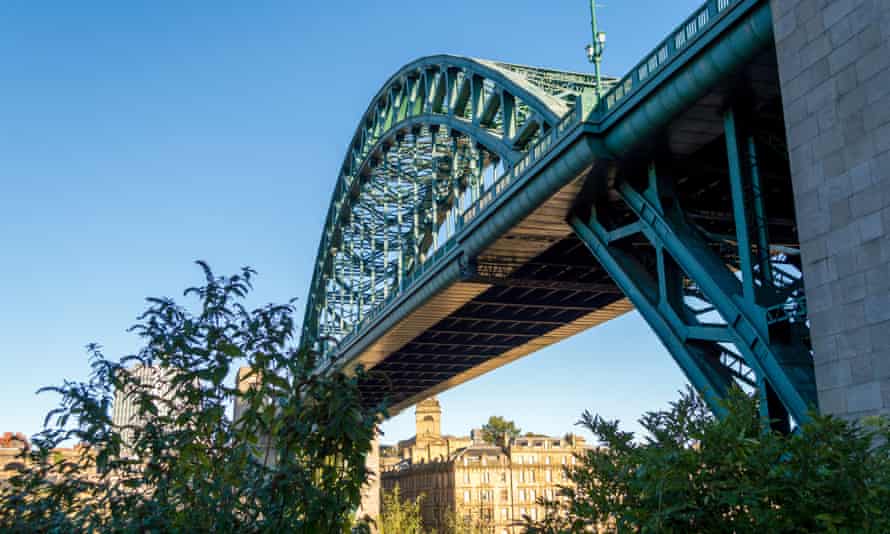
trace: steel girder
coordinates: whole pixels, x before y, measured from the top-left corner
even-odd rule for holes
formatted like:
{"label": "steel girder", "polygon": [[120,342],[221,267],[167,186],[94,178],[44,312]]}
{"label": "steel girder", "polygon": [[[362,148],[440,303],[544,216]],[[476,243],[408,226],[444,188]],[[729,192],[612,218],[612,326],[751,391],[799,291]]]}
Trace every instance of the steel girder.
{"label": "steel girder", "polygon": [[[576,95],[594,84],[591,76],[450,56],[434,56],[411,63],[392,76],[373,99],[357,129],[342,166],[322,234],[304,319],[302,342],[307,345],[326,340],[338,342],[366,315],[398,292],[406,279],[456,233],[464,210],[489,189],[498,173],[508,172],[537,138],[548,133],[573,106]],[[325,351],[327,342],[318,347]]]}
{"label": "steel girder", "polygon": [[[730,109],[723,118],[736,233],[731,243],[716,240],[688,222],[675,195],[671,178],[662,174],[651,163],[643,189],[633,186],[634,177],[617,177],[614,187],[622,204],[633,216],[633,222],[611,229],[602,204],[591,207],[589,216],[572,215],[571,226],[654,330],[689,379],[718,415],[725,411],[721,402],[734,381],[760,389],[765,414],[777,428],[788,429],[788,414],[799,424],[818,406],[799,273],[777,264],[784,255],[775,253],[770,246],[759,180],[755,146],[750,136],[740,143],[735,114]],[[736,252],[729,258],[716,252],[730,244]],[[654,262],[644,254],[652,247]]]}

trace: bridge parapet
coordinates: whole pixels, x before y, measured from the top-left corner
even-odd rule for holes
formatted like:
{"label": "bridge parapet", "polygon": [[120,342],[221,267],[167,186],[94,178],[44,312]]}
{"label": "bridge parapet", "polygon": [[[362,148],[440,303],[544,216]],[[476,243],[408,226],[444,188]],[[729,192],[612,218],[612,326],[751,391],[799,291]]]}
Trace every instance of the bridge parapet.
{"label": "bridge parapet", "polygon": [[597,111],[602,114],[604,119],[619,106],[632,98],[642,85],[661,73],[670,62],[682,52],[696,48],[697,42],[706,31],[721,24],[726,16],[736,4],[741,4],[745,0],[708,0],[672,32],[626,75],[616,82],[612,88],[605,94],[597,107]]}

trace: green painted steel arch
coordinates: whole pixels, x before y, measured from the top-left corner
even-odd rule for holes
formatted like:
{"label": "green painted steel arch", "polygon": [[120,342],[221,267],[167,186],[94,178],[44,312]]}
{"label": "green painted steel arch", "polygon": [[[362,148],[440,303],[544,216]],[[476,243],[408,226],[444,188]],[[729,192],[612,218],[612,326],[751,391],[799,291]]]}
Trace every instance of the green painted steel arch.
{"label": "green painted steel arch", "polygon": [[[434,251],[440,234],[457,224],[448,212],[456,210],[482,184],[487,169],[509,170],[536,139],[548,133],[573,107],[576,95],[593,86],[594,80],[587,74],[571,73],[447,55],[435,55],[411,62],[392,75],[375,94],[358,124],[338,174],[313,269],[313,277],[303,323],[302,343],[308,344],[327,336],[339,338],[360,319],[365,309],[374,306],[400,287],[401,278]],[[397,260],[392,251],[394,246],[400,247]]]}

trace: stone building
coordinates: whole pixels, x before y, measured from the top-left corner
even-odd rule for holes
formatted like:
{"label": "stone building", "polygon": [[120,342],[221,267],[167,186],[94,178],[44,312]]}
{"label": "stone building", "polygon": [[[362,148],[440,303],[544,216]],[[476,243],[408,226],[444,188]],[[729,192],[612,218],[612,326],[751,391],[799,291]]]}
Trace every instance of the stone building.
{"label": "stone building", "polygon": [[[170,372],[158,366],[149,366],[137,365],[126,370],[144,389],[129,387],[115,391],[112,415],[112,422],[120,431],[123,442],[122,455],[127,456],[131,454],[130,445],[133,439],[135,429],[144,423],[140,418],[137,392],[144,392],[160,398],[170,400],[175,394],[171,386]],[[159,414],[164,414],[168,408],[164,403],[155,404]]]}
{"label": "stone building", "polygon": [[[513,534],[522,531],[517,524],[525,515],[535,519],[543,518],[545,511],[536,501],[540,498],[555,500],[559,484],[568,484],[563,467],[575,464],[575,454],[587,448],[584,439],[577,436],[557,437],[530,435],[511,440],[505,447],[489,444],[477,439],[440,436],[437,416],[441,415],[437,401],[431,398],[417,407],[417,436],[399,443],[399,463],[381,462],[383,491],[390,492],[398,485],[403,498],[412,500],[423,495],[421,507],[425,526],[441,531],[450,512],[456,510],[458,518],[484,525],[496,534]],[[428,414],[434,416],[435,426],[429,426]]]}
{"label": "stone building", "polygon": [[26,452],[30,450],[30,445],[26,436],[21,433],[4,432],[0,437],[0,482],[14,476],[25,468],[25,460],[20,456],[22,452]]}
{"label": "stone building", "polygon": [[[4,432],[0,437],[0,488],[11,478],[24,471],[30,466],[31,462],[30,456],[23,457],[22,453],[31,453],[31,446],[27,437],[21,433]],[[72,447],[60,447],[52,449],[49,456],[49,461],[55,464],[63,463],[82,464],[86,460],[92,464],[93,458],[86,459],[86,456],[92,456],[92,452],[84,444],[77,444]],[[94,465],[80,472],[82,476],[91,479],[95,477],[96,473]],[[58,471],[52,476],[58,476]]]}

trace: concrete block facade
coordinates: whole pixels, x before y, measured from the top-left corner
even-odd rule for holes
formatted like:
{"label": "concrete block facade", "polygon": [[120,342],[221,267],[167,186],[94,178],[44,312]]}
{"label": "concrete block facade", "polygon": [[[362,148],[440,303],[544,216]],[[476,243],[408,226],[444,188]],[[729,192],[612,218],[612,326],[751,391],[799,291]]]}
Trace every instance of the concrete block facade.
{"label": "concrete block facade", "polygon": [[815,357],[815,369],[821,412],[853,417],[890,412],[890,0],[771,0],[785,119]]}

